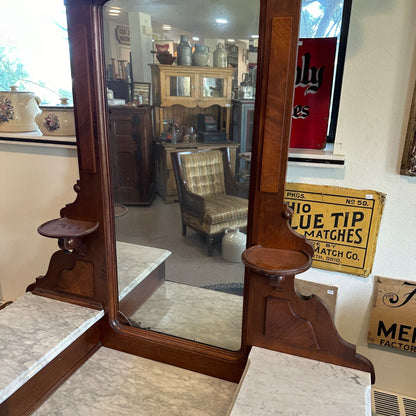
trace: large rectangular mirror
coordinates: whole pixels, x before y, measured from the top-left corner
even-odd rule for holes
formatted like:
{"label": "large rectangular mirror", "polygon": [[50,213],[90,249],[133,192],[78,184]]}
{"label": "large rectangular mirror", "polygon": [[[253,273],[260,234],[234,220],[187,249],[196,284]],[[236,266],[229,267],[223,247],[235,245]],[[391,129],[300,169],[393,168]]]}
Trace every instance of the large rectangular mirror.
{"label": "large rectangular mirror", "polygon": [[[185,177],[186,163],[178,154],[217,151],[225,147],[231,173],[238,189],[234,194],[247,200],[239,203],[238,210],[246,210],[250,175],[257,67],[257,54],[259,1],[245,1],[225,0],[221,3],[199,2],[192,4],[199,13],[188,13],[187,3],[165,4],[159,1],[132,0],[106,2],[103,13],[105,58],[110,125],[110,145],[115,206],[120,302],[120,311],[127,324],[233,350],[239,349],[241,337],[242,303],[244,269],[239,256],[244,247],[246,220],[236,219],[229,208],[231,203],[227,194],[212,210],[216,212],[215,221],[212,214],[194,215],[195,202],[184,202],[190,180]],[[312,2],[303,0],[300,37],[339,37],[342,18],[343,0]],[[159,265],[158,274],[147,275],[143,280],[141,270],[147,266],[134,260],[143,255]],[[215,169],[211,166],[203,172],[195,170],[191,176],[196,183],[212,179]],[[204,167],[204,159],[194,159],[194,163]],[[143,94],[139,87],[148,84],[149,90]],[[180,175],[184,184],[182,192],[177,182]],[[217,193],[215,186],[205,193]],[[230,181],[221,172],[223,183]],[[224,184],[223,194],[229,193]]]}
{"label": "large rectangular mirror", "polygon": [[[192,11],[186,1],[169,4],[159,1],[135,0],[106,2],[103,13],[105,58],[110,129],[110,149],[115,208],[120,311],[122,321],[132,326],[164,333],[230,350],[239,350],[241,342],[244,268],[240,256],[245,247],[245,233],[248,205],[248,168],[243,154],[250,149],[251,136],[256,78],[259,1],[226,0],[220,3],[198,1],[192,3]],[[175,174],[173,157],[184,152],[202,156],[196,163],[199,167],[190,174],[195,183],[207,181],[205,188],[212,188],[205,192],[212,210],[204,214],[212,224],[194,224],[198,219],[187,214],[195,207],[183,203]],[[134,85],[150,84],[150,101],[134,91]],[[240,194],[228,195],[228,179],[234,180]],[[239,212],[237,221],[232,205],[237,203]],[[190,48],[181,54],[181,41]],[[185,154],[183,161],[179,158],[181,168],[187,163]],[[194,168],[188,163],[188,172]],[[222,182],[214,184],[210,180]]]}

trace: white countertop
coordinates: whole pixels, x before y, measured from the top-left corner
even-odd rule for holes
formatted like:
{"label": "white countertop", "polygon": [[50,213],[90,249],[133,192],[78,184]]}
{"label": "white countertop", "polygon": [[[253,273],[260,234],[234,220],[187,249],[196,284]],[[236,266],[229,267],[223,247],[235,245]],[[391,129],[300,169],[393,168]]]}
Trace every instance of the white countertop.
{"label": "white countertop", "polygon": [[80,368],[33,414],[37,416],[65,416],[69,415],[92,416],[226,416],[237,388],[237,384],[136,356],[122,352],[102,347]]}
{"label": "white countertop", "polygon": [[[0,372],[0,403],[4,401],[95,323],[104,316],[104,312],[27,293],[26,293],[10,305],[0,311]],[[119,259],[119,286],[121,299],[170,255],[170,251],[124,243],[117,243],[117,248]]]}
{"label": "white countertop", "polygon": [[99,311],[35,295],[29,292],[20,297],[13,303],[0,311],[0,363],[0,403],[5,400],[53,359],[104,315],[104,311]]}
{"label": "white countertop", "polygon": [[365,372],[309,359],[260,348],[253,347],[250,354],[245,375],[240,383],[240,389],[233,407],[230,416],[307,416],[371,416],[371,387],[370,374]]}
{"label": "white countertop", "polygon": [[119,300],[120,301],[135,287],[149,275],[154,270],[168,258],[172,253],[168,250],[150,247],[117,241],[116,245],[117,255],[118,282]]}

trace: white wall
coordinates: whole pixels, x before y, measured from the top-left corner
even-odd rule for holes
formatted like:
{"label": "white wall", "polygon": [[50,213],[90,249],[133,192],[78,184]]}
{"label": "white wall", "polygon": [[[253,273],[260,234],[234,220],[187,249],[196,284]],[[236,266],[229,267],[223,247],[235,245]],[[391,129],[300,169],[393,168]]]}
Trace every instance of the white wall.
{"label": "white wall", "polygon": [[37,227],[43,223],[55,218],[59,218],[60,209],[74,200],[76,196],[73,187],[79,177],[76,150],[6,143],[0,141],[0,164],[1,168],[0,185],[0,299],[13,300],[24,293],[27,285],[34,282],[35,278],[46,273],[51,254],[59,249],[56,240],[43,237],[37,233]]}
{"label": "white wall", "polygon": [[345,169],[305,168],[293,166],[288,167],[288,181],[381,191],[388,194],[381,223],[372,273],[368,279],[313,268],[300,277],[339,287],[336,316],[336,324],[342,336],[348,341],[358,344],[358,351],[372,360],[376,370],[376,387],[416,397],[416,356],[391,350],[368,348],[366,340],[374,275],[416,281],[415,231],[416,227],[416,178],[401,176],[399,172],[416,73],[416,26],[415,22],[416,4],[415,0],[354,0],[353,4],[336,140],[341,142],[347,159]]}

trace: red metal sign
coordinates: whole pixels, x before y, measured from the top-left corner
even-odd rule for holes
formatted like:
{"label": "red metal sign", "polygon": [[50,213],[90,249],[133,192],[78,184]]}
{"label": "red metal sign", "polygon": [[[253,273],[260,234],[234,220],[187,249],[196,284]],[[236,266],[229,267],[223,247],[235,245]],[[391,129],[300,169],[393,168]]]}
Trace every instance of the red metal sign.
{"label": "red metal sign", "polygon": [[295,82],[295,87],[294,104],[292,112],[292,125],[290,145],[291,148],[298,148],[321,149],[325,146],[326,142],[333,78],[335,55],[337,38],[301,38],[298,50],[298,59]]}

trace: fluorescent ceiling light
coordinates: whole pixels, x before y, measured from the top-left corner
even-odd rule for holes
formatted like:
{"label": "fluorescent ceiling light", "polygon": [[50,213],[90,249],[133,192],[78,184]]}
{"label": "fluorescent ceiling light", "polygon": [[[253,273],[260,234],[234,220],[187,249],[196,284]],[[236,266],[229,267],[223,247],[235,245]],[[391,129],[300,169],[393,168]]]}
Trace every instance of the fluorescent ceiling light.
{"label": "fluorescent ceiling light", "polygon": [[216,23],[221,24],[226,24],[230,22],[227,19],[223,18],[217,18],[216,21]]}
{"label": "fluorescent ceiling light", "polygon": [[163,23],[162,28],[164,31],[168,31],[172,30],[172,26],[168,24],[164,24]]}
{"label": "fluorescent ceiling light", "polygon": [[197,41],[201,40],[200,39],[198,36],[194,36],[193,35],[192,40]]}
{"label": "fluorescent ceiling light", "polygon": [[112,16],[116,16],[120,15],[121,11],[121,8],[117,7],[113,7],[109,9],[108,14],[108,15]]}
{"label": "fluorescent ceiling light", "polygon": [[251,38],[254,39],[258,39],[259,37],[259,35],[251,35]]}
{"label": "fluorescent ceiling light", "polygon": [[235,41],[235,39],[227,39],[227,42],[234,43]]}

